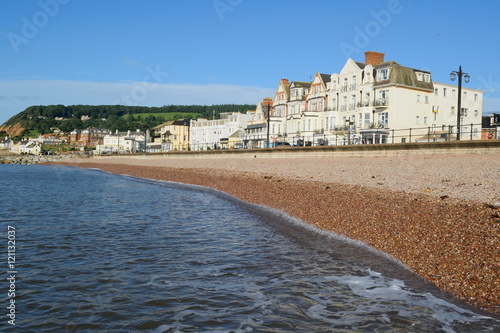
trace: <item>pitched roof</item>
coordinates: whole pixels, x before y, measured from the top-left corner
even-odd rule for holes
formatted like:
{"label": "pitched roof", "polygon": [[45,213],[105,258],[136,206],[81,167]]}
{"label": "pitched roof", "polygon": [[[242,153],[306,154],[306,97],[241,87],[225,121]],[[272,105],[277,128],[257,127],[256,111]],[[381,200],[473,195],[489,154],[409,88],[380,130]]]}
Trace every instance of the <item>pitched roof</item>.
{"label": "pitched roof", "polygon": [[374,86],[391,85],[398,85],[417,88],[426,90],[433,91],[433,84],[431,79],[428,83],[424,80],[417,80],[417,76],[416,71],[425,74],[430,74],[429,71],[413,69],[413,68],[403,66],[398,63],[394,61],[389,61],[378,65],[374,66],[374,70],[386,68],[390,68],[391,69],[388,80],[379,81],[378,79],[374,84]]}
{"label": "pitched roof", "polygon": [[293,81],[292,80],[291,86],[292,84],[294,88],[310,88],[311,84],[310,82]]}
{"label": "pitched roof", "polygon": [[320,74],[321,78],[322,79],[324,84],[325,84],[331,81],[331,75],[327,74]]}
{"label": "pitched roof", "polygon": [[242,131],[240,130],[238,130],[236,131],[228,137],[233,138],[240,138]]}
{"label": "pitched roof", "polygon": [[155,129],[160,129],[163,127],[172,125],[181,126],[190,126],[190,120],[188,119],[177,119],[179,120],[168,121],[170,122],[163,123],[152,128]]}
{"label": "pitched roof", "polygon": [[357,66],[361,69],[363,69],[368,65],[365,63],[359,62],[355,62]]}

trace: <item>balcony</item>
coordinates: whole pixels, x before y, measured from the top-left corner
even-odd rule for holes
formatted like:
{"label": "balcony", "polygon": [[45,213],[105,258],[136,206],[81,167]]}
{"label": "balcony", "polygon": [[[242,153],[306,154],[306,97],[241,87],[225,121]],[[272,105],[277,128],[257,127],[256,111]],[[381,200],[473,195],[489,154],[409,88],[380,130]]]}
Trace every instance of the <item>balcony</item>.
{"label": "balcony", "polygon": [[290,101],[300,101],[304,100],[304,95],[293,95],[290,97]]}
{"label": "balcony", "polygon": [[387,98],[380,98],[375,101],[375,106],[380,107],[387,107],[389,103],[389,99]]}
{"label": "balcony", "polygon": [[370,106],[370,102],[368,101],[364,102],[359,102],[357,103],[357,107],[368,107]]}
{"label": "balcony", "polygon": [[371,123],[369,127],[371,129],[377,128],[378,129],[388,129],[389,127],[388,122],[383,121],[379,121],[376,123]]}

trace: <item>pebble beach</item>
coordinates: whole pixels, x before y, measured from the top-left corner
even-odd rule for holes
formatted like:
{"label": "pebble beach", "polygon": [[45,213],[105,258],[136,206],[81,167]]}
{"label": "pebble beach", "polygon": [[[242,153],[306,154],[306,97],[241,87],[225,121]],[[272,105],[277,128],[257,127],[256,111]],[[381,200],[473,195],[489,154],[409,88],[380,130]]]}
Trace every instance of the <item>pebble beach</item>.
{"label": "pebble beach", "polygon": [[362,242],[395,258],[417,274],[446,292],[472,305],[494,314],[500,314],[500,196],[500,154],[431,154],[421,155],[366,157],[300,157],[264,158],[257,155],[238,158],[181,158],[112,156],[104,158],[75,158],[49,163],[101,169],[111,173],[206,186],[231,194],[245,201],[267,206],[280,210],[320,229]]}

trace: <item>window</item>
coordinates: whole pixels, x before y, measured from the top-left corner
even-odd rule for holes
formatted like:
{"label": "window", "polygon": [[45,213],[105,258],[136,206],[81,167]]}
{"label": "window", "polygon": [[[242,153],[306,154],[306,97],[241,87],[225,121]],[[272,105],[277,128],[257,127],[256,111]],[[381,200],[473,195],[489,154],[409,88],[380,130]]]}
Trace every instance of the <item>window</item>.
{"label": "window", "polygon": [[436,87],[434,92],[437,97],[438,94],[438,87],[437,89]]}
{"label": "window", "polygon": [[425,76],[425,80],[426,82],[430,82],[431,81],[431,77],[430,74],[426,74]]}
{"label": "window", "polygon": [[418,102],[422,101],[420,100],[420,96],[421,95],[417,94],[417,102]]}
{"label": "window", "polygon": [[428,123],[428,118],[426,117],[425,116],[423,121],[424,125],[427,125]]}
{"label": "window", "polygon": [[365,119],[364,121],[365,125],[369,125],[370,123],[370,113],[365,113]]}
{"label": "window", "polygon": [[448,88],[443,88],[443,96],[446,97],[447,89]]}
{"label": "window", "polygon": [[386,112],[382,113],[380,113],[379,116],[379,120],[380,124],[384,126],[385,127],[389,126],[388,125],[388,113]]}
{"label": "window", "polygon": [[464,101],[466,101],[468,96],[467,92],[465,92],[464,91],[463,96]]}
{"label": "window", "polygon": [[478,114],[478,110],[474,110],[474,116],[477,117],[478,117],[479,113]]}
{"label": "window", "polygon": [[451,107],[451,114],[452,116],[455,115],[455,107]]}
{"label": "window", "polygon": [[336,117],[332,117],[330,120],[330,128],[333,129],[335,128],[336,124]]}
{"label": "window", "polygon": [[429,96],[424,96],[425,103],[428,104],[429,102]]}
{"label": "window", "polygon": [[388,80],[389,76],[389,69],[387,68],[385,69],[381,69],[377,71],[377,80]]}
{"label": "window", "polygon": [[456,90],[453,89],[452,92],[452,98],[454,98],[455,100],[456,96]]}
{"label": "window", "polygon": [[422,81],[423,77],[423,74],[419,72],[417,74],[417,79],[418,81]]}
{"label": "window", "polygon": [[419,125],[420,123],[420,116],[416,116],[416,124]]}
{"label": "window", "polygon": [[474,102],[478,102],[478,94],[474,94]]}

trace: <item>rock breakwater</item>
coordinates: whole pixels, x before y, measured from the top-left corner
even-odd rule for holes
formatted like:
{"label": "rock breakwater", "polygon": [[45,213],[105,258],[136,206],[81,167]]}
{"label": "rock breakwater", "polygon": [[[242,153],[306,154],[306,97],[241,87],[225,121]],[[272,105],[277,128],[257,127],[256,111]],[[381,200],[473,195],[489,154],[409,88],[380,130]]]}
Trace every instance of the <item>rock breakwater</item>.
{"label": "rock breakwater", "polygon": [[14,156],[6,156],[0,157],[0,164],[8,164],[25,165],[29,165],[42,163],[53,162],[67,157],[68,156],[60,155],[18,155]]}

